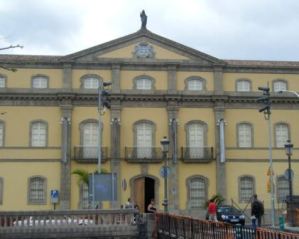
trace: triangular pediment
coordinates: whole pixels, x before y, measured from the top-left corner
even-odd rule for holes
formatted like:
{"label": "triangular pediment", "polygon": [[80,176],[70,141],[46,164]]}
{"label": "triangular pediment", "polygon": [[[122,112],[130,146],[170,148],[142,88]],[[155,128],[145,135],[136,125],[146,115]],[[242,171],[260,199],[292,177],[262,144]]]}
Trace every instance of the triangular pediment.
{"label": "triangular pediment", "polygon": [[173,41],[153,33],[145,29],[141,29],[135,33],[126,36],[82,51],[69,55],[65,56],[60,60],[80,62],[89,62],[114,61],[118,60],[125,61],[154,61],[189,62],[193,62],[203,65],[221,65],[225,63],[223,61],[211,56]]}

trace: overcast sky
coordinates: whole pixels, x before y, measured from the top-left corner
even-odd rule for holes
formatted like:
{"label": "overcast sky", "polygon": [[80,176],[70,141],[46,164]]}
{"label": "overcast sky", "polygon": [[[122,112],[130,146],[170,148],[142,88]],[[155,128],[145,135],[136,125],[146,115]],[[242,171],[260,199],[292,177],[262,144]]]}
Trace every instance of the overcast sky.
{"label": "overcast sky", "polygon": [[284,60],[299,61],[299,0],[2,0],[1,0],[0,1],[0,48],[12,44],[19,44],[24,45],[23,49],[0,51],[4,54],[22,54],[63,55],[70,54],[135,32],[140,29],[140,12],[144,9],[148,17],[147,27],[150,31],[205,53],[221,59],[275,60]]}

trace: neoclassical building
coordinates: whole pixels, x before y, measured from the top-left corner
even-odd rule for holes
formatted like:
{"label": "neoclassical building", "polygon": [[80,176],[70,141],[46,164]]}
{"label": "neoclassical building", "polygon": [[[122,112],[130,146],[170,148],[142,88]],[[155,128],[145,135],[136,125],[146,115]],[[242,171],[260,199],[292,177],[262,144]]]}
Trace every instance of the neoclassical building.
{"label": "neoclassical building", "polygon": [[99,135],[98,110],[98,82],[111,82],[111,109],[102,114],[102,153],[101,168],[116,175],[117,183],[117,200],[113,203],[103,202],[103,207],[120,207],[130,196],[143,212],[150,198],[155,198],[158,208],[163,210],[164,187],[161,169],[163,162],[160,141],[165,135],[170,139],[168,189],[169,209],[176,212],[202,215],[204,203],[215,194],[221,194],[229,204],[233,203],[243,209],[247,207],[251,197],[255,192],[264,202],[268,216],[271,198],[267,188],[269,161],[268,122],[258,110],[263,106],[255,101],[262,94],[257,87],[269,85],[272,99],[272,153],[274,174],[273,178],[276,210],[283,209],[284,200],[289,191],[288,182],[284,174],[288,166],[284,148],[287,139],[293,141],[292,167],[294,171],[294,193],[298,195],[299,152],[298,148],[299,136],[299,100],[294,94],[278,91],[287,90],[299,91],[299,62],[230,60],[219,59],[151,32],[144,27],[132,34],[66,56],[14,55],[0,54],[0,65],[6,68],[16,68],[15,72],[0,68],[0,210],[32,210],[51,209],[50,191],[59,190],[58,208],[71,209],[90,207],[87,185],[79,182],[79,177],[71,172],[78,169],[93,173],[98,167],[97,152]]}

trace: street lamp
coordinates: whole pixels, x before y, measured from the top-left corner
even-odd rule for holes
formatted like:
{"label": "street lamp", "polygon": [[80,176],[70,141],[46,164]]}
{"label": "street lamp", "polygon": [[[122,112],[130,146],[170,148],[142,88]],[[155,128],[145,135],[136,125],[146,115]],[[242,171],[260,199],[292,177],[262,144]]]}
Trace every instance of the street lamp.
{"label": "street lamp", "polygon": [[289,191],[289,204],[290,226],[294,226],[294,222],[293,207],[293,194],[292,183],[291,166],[291,158],[293,149],[293,145],[290,140],[287,140],[287,143],[284,145],[286,154],[288,157],[288,173]]}
{"label": "street lamp", "polygon": [[168,192],[167,185],[168,169],[168,165],[167,154],[169,150],[169,145],[170,141],[168,140],[166,136],[165,135],[161,141],[160,141],[162,148],[163,157],[164,163],[163,171],[164,181],[164,200],[162,205],[164,206],[164,212],[167,213],[168,211]]}

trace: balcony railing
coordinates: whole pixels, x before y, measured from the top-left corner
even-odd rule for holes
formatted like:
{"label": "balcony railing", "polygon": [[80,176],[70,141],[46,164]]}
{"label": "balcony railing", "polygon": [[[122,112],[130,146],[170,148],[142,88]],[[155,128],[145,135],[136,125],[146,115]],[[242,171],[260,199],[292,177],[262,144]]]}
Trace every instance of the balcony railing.
{"label": "balcony railing", "polygon": [[[75,146],[74,149],[74,160],[78,162],[79,163],[97,163],[98,159],[98,147],[96,146]],[[107,161],[109,157],[108,154],[108,147],[101,147],[101,161],[103,162]]]}
{"label": "balcony railing", "polygon": [[207,163],[213,160],[213,147],[182,147],[181,150],[181,160],[187,163]]}
{"label": "balcony railing", "polygon": [[160,147],[125,147],[125,160],[131,163],[158,163],[162,161],[162,151]]}

